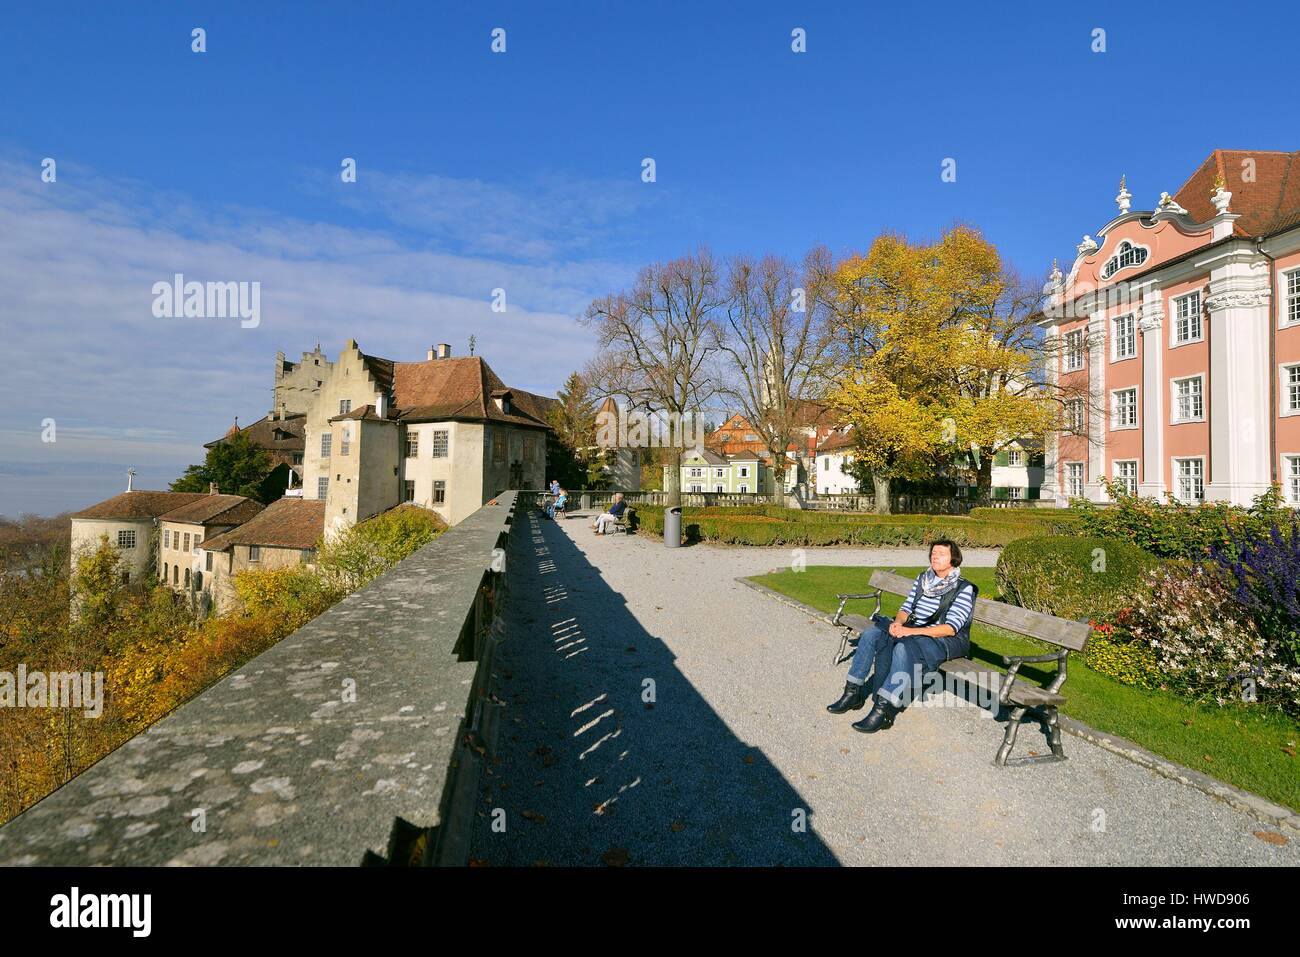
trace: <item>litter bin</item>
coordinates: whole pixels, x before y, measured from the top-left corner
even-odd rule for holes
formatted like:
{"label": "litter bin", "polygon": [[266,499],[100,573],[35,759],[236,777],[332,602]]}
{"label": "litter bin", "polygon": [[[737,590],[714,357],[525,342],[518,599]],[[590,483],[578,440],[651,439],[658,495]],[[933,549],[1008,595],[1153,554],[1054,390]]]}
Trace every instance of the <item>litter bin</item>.
{"label": "litter bin", "polygon": [[681,527],[682,511],[681,507],[668,507],[664,513],[664,540],[666,547],[675,548],[681,546]]}

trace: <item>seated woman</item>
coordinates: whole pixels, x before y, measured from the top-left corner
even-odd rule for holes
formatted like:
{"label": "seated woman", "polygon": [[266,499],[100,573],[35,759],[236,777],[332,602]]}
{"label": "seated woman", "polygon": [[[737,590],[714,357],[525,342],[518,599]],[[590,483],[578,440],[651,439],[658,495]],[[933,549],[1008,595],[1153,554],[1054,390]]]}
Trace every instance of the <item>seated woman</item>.
{"label": "seated woman", "polygon": [[591,526],[597,534],[606,534],[609,526],[615,524],[624,514],[629,506],[623,500],[623,493],[615,493],[613,500],[607,512],[601,514]]}
{"label": "seated woman", "polygon": [[545,507],[548,517],[555,521],[557,514],[566,511],[567,499],[567,493],[562,487],[553,501]]}
{"label": "seated woman", "polygon": [[869,697],[874,697],[873,707],[864,719],[853,724],[854,730],[871,733],[891,727],[897,714],[910,703],[924,674],[936,670],[943,661],[969,654],[969,632],[978,586],[960,576],[962,557],[958,544],[941,538],[930,545],[930,568],[919,576],[892,623],[880,616],[873,616],[875,625],[863,631],[852,661],[843,695],[826,709],[835,714],[862,708]]}

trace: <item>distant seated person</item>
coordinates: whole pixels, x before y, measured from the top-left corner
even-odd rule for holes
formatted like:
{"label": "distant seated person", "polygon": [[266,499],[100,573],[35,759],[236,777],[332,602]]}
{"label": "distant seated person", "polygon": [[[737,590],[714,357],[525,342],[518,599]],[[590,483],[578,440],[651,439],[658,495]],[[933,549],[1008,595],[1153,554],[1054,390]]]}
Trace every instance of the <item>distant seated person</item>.
{"label": "distant seated person", "polygon": [[549,518],[556,520],[558,514],[566,511],[567,495],[565,490],[561,488],[552,502],[547,506],[546,511]]}
{"label": "distant seated person", "polygon": [[607,534],[609,526],[616,524],[626,513],[628,506],[623,500],[623,493],[615,493],[613,501],[607,512],[600,514],[592,526],[597,534]]}
{"label": "distant seated person", "polygon": [[550,493],[553,498],[558,496],[560,491],[560,487],[557,480],[552,479],[548,487]]}

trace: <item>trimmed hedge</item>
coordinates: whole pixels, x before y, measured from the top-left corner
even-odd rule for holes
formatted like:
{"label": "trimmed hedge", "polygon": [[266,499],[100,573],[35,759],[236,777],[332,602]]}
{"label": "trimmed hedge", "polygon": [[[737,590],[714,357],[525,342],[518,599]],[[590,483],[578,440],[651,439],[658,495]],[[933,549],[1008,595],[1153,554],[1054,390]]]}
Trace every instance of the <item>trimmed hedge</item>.
{"label": "trimmed hedge", "polygon": [[[739,506],[692,509],[683,509],[682,527],[687,540],[758,546],[820,546],[843,545],[876,546],[920,546],[939,538],[949,538],[963,546],[999,547],[1026,536],[1057,530],[1055,519],[1041,522],[1004,521],[999,513],[995,519],[976,519],[964,516],[896,515],[873,515],[846,513],[825,513],[772,506]],[[662,536],[664,506],[635,505],[639,526],[643,531]],[[1067,529],[1073,527],[1073,520],[1067,520]],[[1009,511],[989,509],[993,513]]]}
{"label": "trimmed hedge", "polygon": [[1161,565],[1161,559],[1127,541],[1108,538],[1068,536],[1034,536],[1021,538],[1002,549],[995,572],[995,580],[1003,599],[1026,608],[1069,619],[1100,619],[1123,608],[1140,586],[1141,577],[1147,570]]}

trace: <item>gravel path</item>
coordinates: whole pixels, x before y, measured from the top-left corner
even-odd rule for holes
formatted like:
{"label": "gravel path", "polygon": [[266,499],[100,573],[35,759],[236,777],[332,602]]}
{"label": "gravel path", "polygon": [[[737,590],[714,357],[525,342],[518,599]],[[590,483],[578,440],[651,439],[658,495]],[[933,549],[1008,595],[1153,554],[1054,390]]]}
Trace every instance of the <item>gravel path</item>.
{"label": "gravel path", "polygon": [[[863,712],[833,717],[823,709],[842,689],[843,669],[828,666],[839,637],[827,624],[736,583],[734,577],[790,566],[790,550],[698,546],[671,551],[652,538],[594,535],[578,516],[556,524],[530,513],[512,540],[507,640],[499,651],[497,692],[505,701],[496,761],[483,782],[480,824],[472,856],[490,864],[776,865],[841,864],[1300,865],[1300,840],[1277,847],[1253,835],[1268,828],[1254,818],[1068,734],[1066,763],[999,769],[990,763],[1004,728],[986,712],[943,692],[908,710],[889,731],[868,737],[849,727]],[[807,564],[923,564],[924,554],[913,549],[806,549]],[[1046,749],[1036,725],[1023,727],[1016,753]],[[995,552],[971,549],[970,564],[993,564]]]}

